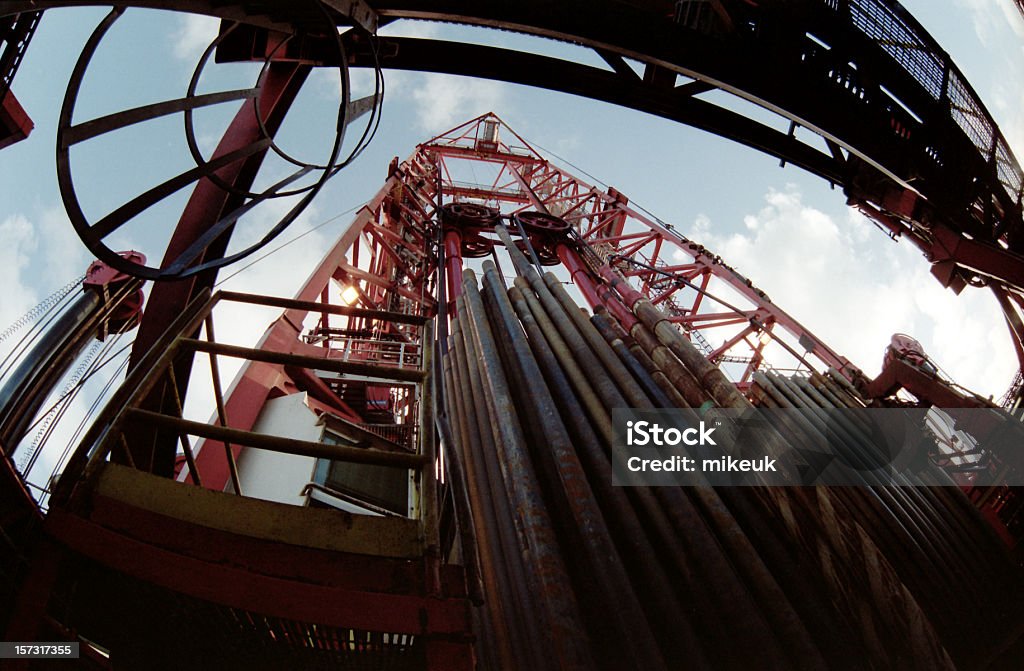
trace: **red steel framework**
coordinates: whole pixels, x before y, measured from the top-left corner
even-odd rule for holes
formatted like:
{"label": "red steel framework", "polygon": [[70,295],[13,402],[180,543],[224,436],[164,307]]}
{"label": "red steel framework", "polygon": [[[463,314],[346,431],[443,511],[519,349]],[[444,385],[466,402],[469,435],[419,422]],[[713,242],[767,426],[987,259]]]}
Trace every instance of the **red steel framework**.
{"label": "red steel framework", "polygon": [[[346,360],[356,341],[365,345],[356,359],[379,363],[398,346],[423,355],[432,343],[424,322],[432,317],[442,330],[463,287],[462,274],[487,256],[511,268],[494,226],[503,224],[518,237],[518,245],[540,265],[560,266],[566,285],[573,284],[592,307],[611,310],[625,325],[636,322],[620,298],[641,295],[668,310],[672,321],[714,361],[730,372],[740,389],[749,389],[754,372],[775,365],[821,371],[832,368],[851,378],[860,373],[848,361],[824,344],[719,257],[630,206],[625,196],[613,189],[599,190],[551,163],[490,112],[421,144],[406,161],[393,160],[384,186],[366,203],[313,270],[293,300],[265,299],[264,304],[285,308],[252,351],[219,405],[209,429],[190,424],[189,431],[201,438],[179,466],[178,480],[218,492],[245,492],[237,471],[245,441],[227,440],[257,431],[261,413],[272,398],[305,391],[310,409],[365,427],[373,402],[374,379],[339,388],[329,374],[332,360]],[[430,624],[429,668],[469,668],[464,622],[458,621],[459,593],[448,577],[444,607]],[[405,613],[423,598],[414,594],[366,606],[371,616],[397,609],[387,625],[391,631],[407,631]],[[432,432],[427,405],[437,402],[429,391],[413,400],[409,419],[423,436]],[[236,603],[238,575],[225,575],[222,589],[208,584],[200,597]],[[444,535],[425,517],[427,582]],[[83,530],[56,524],[74,518],[57,515],[54,530],[76,550]],[[392,571],[375,559],[358,563],[359,576]],[[314,612],[316,618],[331,616],[344,623],[361,621],[347,610],[342,614]],[[213,341],[211,323],[207,321],[208,353],[231,353]],[[256,610],[276,603],[272,594],[268,601],[248,605]],[[450,649],[443,646],[445,635],[454,636]],[[152,423],[158,414],[142,411]],[[175,557],[157,557],[150,566]],[[293,618],[311,617],[300,609]],[[442,563],[442,577],[452,572]],[[90,553],[109,563],[109,556]],[[259,303],[258,297],[237,297]]]}
{"label": "red steel framework", "polygon": [[[544,265],[562,264],[566,279],[575,285],[591,307],[602,306],[629,324],[632,317],[608,287],[620,275],[641,295],[668,312],[672,320],[709,359],[719,364],[743,390],[757,370],[775,367],[821,372],[831,367],[852,380],[861,372],[768,298],[765,293],[712,252],[631,206],[625,196],[612,188],[602,191],[551,163],[495,115],[488,112],[422,144],[404,162],[393,161],[385,185],[360,210],[296,295],[296,300],[423,316],[444,315],[461,291],[463,267],[476,258],[493,255],[498,239],[473,213],[489,207],[511,220],[526,219],[529,246]],[[372,332],[375,339],[411,340],[414,336],[391,323],[383,333],[366,318],[337,316],[309,308],[287,310],[269,329],[258,346],[295,354],[313,354],[330,346],[330,333]],[[267,399],[278,391],[303,387],[357,422],[361,409],[348,407],[315,378],[293,379],[269,363],[247,363],[225,398],[226,412],[234,428],[251,429]],[[197,465],[205,486],[221,490],[229,481],[229,468],[222,447],[201,443],[197,450]],[[541,212],[570,224],[567,228],[548,230],[527,213]],[[467,181],[469,174],[487,175],[486,181]],[[438,281],[438,262],[442,262],[444,282]]]}
{"label": "red steel framework", "polygon": [[[453,201],[483,202],[513,216],[532,210],[556,216],[570,225],[563,236],[552,239],[535,233],[545,264],[561,262],[591,307],[601,305],[622,315],[622,310],[604,297],[602,274],[621,273],[644,297],[661,306],[712,362],[738,365],[734,378],[743,387],[772,350],[787,366],[818,370],[831,366],[851,378],[860,372],[773,302],[750,281],[709,250],[676,232],[673,227],[637,210],[617,189],[601,190],[549,162],[492,113],[466,123],[420,146],[416,152],[436,161],[442,177],[442,191]],[[464,184],[456,177],[466,161],[491,163],[497,172],[489,184]],[[514,148],[498,139],[499,126],[520,144]],[[457,228],[448,228],[448,235],[461,235]],[[470,240],[481,234],[477,231],[469,231]]]}
{"label": "red steel framework", "polygon": [[[419,146],[413,161],[435,161],[441,176],[441,189],[451,202],[481,202],[501,209],[509,217],[534,210],[559,217],[570,225],[564,236],[552,238],[536,235],[544,265],[560,261],[591,306],[602,304],[616,310],[602,295],[603,281],[597,276],[612,271],[623,274],[642,295],[671,313],[670,320],[678,324],[713,362],[744,364],[736,379],[742,384],[763,363],[771,342],[791,358],[792,366],[833,367],[852,377],[856,369],[773,302],[750,281],[709,250],[676,232],[673,227],[637,210],[617,189],[600,190],[548,161],[492,113],[473,120]],[[457,176],[467,160],[491,164],[496,174],[489,184],[461,184]],[[481,234],[477,231],[461,232],[450,226],[447,234],[463,236],[463,255],[477,251],[465,241]],[[520,144],[513,147],[498,139],[498,126]]]}
{"label": "red steel framework", "polygon": [[[306,307],[287,309],[268,329],[257,347],[302,356],[330,356],[332,334],[364,334],[373,340],[421,344],[416,329],[374,319],[372,310],[423,317],[443,315],[461,292],[463,267],[501,247],[493,232],[470,214],[451,216],[454,205],[500,209],[503,217],[527,219],[529,247],[545,265],[561,264],[565,276],[591,305],[604,307],[629,324],[628,311],[608,287],[620,275],[643,296],[658,304],[705,355],[724,369],[742,390],[748,388],[754,372],[771,367],[821,372],[831,367],[852,380],[861,372],[772,301],[750,281],[709,250],[632,207],[625,196],[614,189],[600,190],[551,163],[493,113],[489,112],[419,145],[406,161],[393,160],[384,186],[364,205],[310,275],[294,299],[307,303]],[[234,429],[251,430],[268,398],[301,388],[340,416],[359,422],[365,407],[351,407],[320,378],[307,374],[297,377],[279,364],[248,361],[225,396],[224,414]],[[221,443],[204,441],[196,447],[196,464],[204,486],[221,491],[230,481],[230,466]],[[559,217],[570,226],[553,232],[528,220],[536,211]],[[365,317],[333,315],[326,306],[366,309]],[[486,175],[486,181],[468,181],[469,174]],[[232,446],[236,459],[241,447]]]}
{"label": "red steel framework", "polygon": [[[168,474],[180,438],[186,455],[177,477],[220,494],[230,486],[242,495],[235,462],[246,445],[329,459],[353,453],[309,442],[255,437],[261,411],[276,397],[305,391],[312,411],[333,416],[350,431],[367,433],[368,415],[383,401],[396,416],[402,409],[427,443],[434,441],[430,405],[435,401],[428,358],[433,342],[429,320],[444,327],[463,286],[463,274],[489,255],[500,268],[504,227],[536,266],[559,266],[564,285],[572,284],[594,311],[608,310],[627,328],[637,322],[631,309],[642,297],[657,305],[706,358],[728,374],[740,391],[748,391],[757,372],[773,368],[835,372],[856,383],[861,372],[811,333],[721,258],[634,205],[615,188],[599,189],[551,163],[493,114],[485,114],[419,145],[405,162],[393,161],[384,187],[363,207],[292,300],[235,295],[226,298],[275,306],[284,310],[253,350],[216,343],[209,319],[202,342],[198,316],[171,308],[195,305],[214,273],[201,273],[194,283],[161,284],[154,293],[160,314],[145,325],[136,346],[131,380],[154,381],[149,397],[141,384],[131,402],[109,411],[124,447],[123,459],[139,473],[103,461],[118,445],[104,435],[105,452],[94,455],[74,502],[61,495],[48,518],[36,570],[24,586],[12,631],[30,636],[40,620],[63,553],[91,558],[111,570],[191,598],[297,622],[317,620],[344,629],[359,624],[385,631],[429,633],[426,653],[432,668],[469,668],[472,663],[467,605],[460,570],[444,570],[435,503],[423,504],[422,546],[391,564],[379,557],[353,560],[352,570],[326,580],[290,566],[325,557],[314,546],[284,550],[280,536],[240,542],[233,527],[219,530],[246,561],[226,567],[210,529],[194,549],[195,519],[171,519],[147,505],[149,492],[180,504],[193,491],[154,477]],[[168,248],[167,267],[176,249],[199,250],[206,231],[228,229],[231,209],[262,157],[254,137],[272,134],[312,63],[268,63],[260,87],[251,91],[271,130],[252,111],[240,111],[217,151],[222,160],[248,146],[257,158],[219,173],[232,187],[215,186],[210,174],[194,173],[199,182]],[[971,281],[962,269],[986,275],[1003,308],[1020,358],[1024,362],[1024,301],[1017,257],[994,243],[983,244],[937,221],[926,235],[912,238],[928,252],[938,278],[958,291]],[[907,189],[869,189],[852,177],[846,185],[850,202],[897,234],[913,234],[912,223],[923,220],[921,199]],[[194,353],[211,354],[218,407],[215,419],[207,426],[179,417]],[[439,472],[432,444],[416,454],[393,455],[375,449],[369,458]],[[247,361],[227,394],[220,394],[216,356],[239,356]],[[1019,217],[1020,187],[1014,203],[982,192],[985,221],[996,218],[998,206]],[[417,584],[402,593],[360,601],[368,581],[392,586],[406,580]],[[1017,168],[997,131],[991,128],[991,165]],[[857,163],[833,142],[828,146],[836,161]],[[348,371],[358,381],[344,384],[326,373]],[[426,476],[421,494],[429,500],[437,483]],[[172,327],[188,315],[197,319],[175,334]],[[220,243],[202,248],[216,263]],[[242,513],[259,517],[268,513],[257,506]],[[401,370],[409,352],[416,370]],[[85,439],[77,453],[84,458],[91,443]],[[169,355],[179,349],[189,355],[176,361]],[[64,493],[80,483],[64,478]],[[193,449],[185,434],[202,438]],[[375,446],[393,442],[377,435]],[[130,595],[131,580],[118,585]],[[394,377],[381,374],[384,361]]]}
{"label": "red steel framework", "polygon": [[[432,341],[415,322],[432,318],[442,333],[455,302],[473,283],[462,278],[488,258],[497,266],[508,265],[500,229],[506,228],[536,266],[559,266],[564,285],[572,284],[594,311],[608,310],[629,330],[637,318],[631,310],[643,297],[660,306],[669,318],[742,392],[752,388],[754,374],[773,367],[837,373],[857,382],[861,373],[715,254],[633,207],[616,189],[598,189],[553,164],[491,112],[420,144],[406,161],[393,160],[384,186],[364,205],[311,274],[293,301],[272,303],[286,308],[255,348],[279,356],[328,361],[342,357],[352,338],[364,338],[378,353],[397,344],[426,350]],[[262,409],[275,396],[305,390],[317,408],[356,423],[363,421],[372,401],[369,394],[338,393],[324,367],[309,366],[303,375],[283,360],[253,356],[240,372],[213,424],[229,419],[232,431],[254,431]],[[220,491],[228,487],[233,463],[243,448],[223,445],[213,431],[196,447],[195,468],[179,472],[180,481],[198,471],[204,487]],[[456,649],[444,664],[466,659],[464,649]],[[419,430],[431,432],[429,421]],[[382,313],[395,318],[381,321]]]}
{"label": "red steel framework", "polygon": [[[335,2],[299,8],[282,3],[209,3],[199,0],[172,5],[247,24],[218,50],[218,58],[248,60],[256,54],[275,60],[309,57],[289,48],[280,54],[265,37],[302,35],[318,65],[347,63],[351,66],[435,71],[505,80],[583,95],[655,113],[739,141],[842,186],[849,202],[897,237],[907,237],[924,252],[942,284],[958,292],[970,284],[992,289],[1005,315],[1019,360],[1024,364],[1024,307],[1020,225],[1024,190],[1020,166],[987,109],[945,52],[900,5],[892,0],[826,0],[810,3],[757,3],[738,0],[686,3],[646,2],[591,5],[574,0],[552,11],[549,3]],[[514,50],[426,39],[372,37],[378,27],[401,18],[430,19],[510,29],[571,42],[594,50],[615,72]],[[789,122],[788,134],[727,110],[698,96],[716,89],[745,98],[779,114]],[[116,266],[121,262],[101,241],[103,231],[71,217],[77,228],[89,229],[84,239]],[[9,2],[6,12],[29,12],[78,2]],[[317,44],[326,21],[360,28]],[[184,270],[173,264],[164,268],[134,269],[150,276],[174,277]],[[798,127],[821,137],[824,148],[796,140]],[[211,103],[190,97],[177,101],[178,110]],[[637,58],[645,65],[642,78],[622,59]],[[169,313],[181,309],[180,300],[158,301]],[[173,242],[189,250],[205,240],[188,238]],[[144,115],[166,114],[166,103],[148,107]],[[207,253],[211,267],[220,263],[215,245]],[[163,7],[167,4],[141,1],[115,4]],[[24,41],[13,40],[11,54],[21,53]],[[643,253],[660,256],[653,247]]]}

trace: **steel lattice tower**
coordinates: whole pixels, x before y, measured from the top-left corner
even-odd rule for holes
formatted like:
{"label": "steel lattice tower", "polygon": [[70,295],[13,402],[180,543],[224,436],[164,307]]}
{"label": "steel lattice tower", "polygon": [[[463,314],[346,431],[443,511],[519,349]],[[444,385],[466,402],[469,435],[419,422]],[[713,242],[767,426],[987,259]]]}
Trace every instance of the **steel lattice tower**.
{"label": "steel lattice tower", "polygon": [[[558,3],[356,2],[180,3],[224,19],[185,96],[82,121],[74,111],[94,53],[129,4],[118,4],[93,32],[70,79],[57,128],[57,179],[74,230],[99,260],[51,306],[53,319],[0,374],[0,517],[11,552],[5,560],[4,640],[78,642],[81,668],[344,668],[451,669],[1012,668],[1023,656],[1022,574],[1015,553],[1021,527],[1019,417],[944,380],[913,338],[894,336],[882,374],[872,381],[721,258],[635,206],[617,189],[595,187],[550,160],[491,112],[430,139],[388,166],[385,182],[317,260],[292,298],[215,290],[218,270],[255,252],[279,235],[343,166],[343,134],[362,115],[370,138],[381,98],[349,99],[349,67],[391,67],[486,76],[587,95],[689,123],[769,153],[842,186],[849,203],[931,255],[934,275],[948,287],[984,286],[995,292],[1023,362],[1021,235],[1022,172],[1004,138],[958,69],[898,3],[881,0]],[[785,464],[784,478],[742,486],[624,486],[613,472],[623,409],[675,412],[694,425],[728,428],[731,417],[760,410],[774,420],[728,459],[753,451]],[[80,205],[72,151],[81,144],[172,113],[182,115],[194,166],[91,220]],[[124,377],[72,442],[40,497],[14,459],[37,447],[30,435],[65,378],[76,391],[96,345],[138,327]],[[289,160],[295,171],[261,190],[253,187],[284,118],[314,66],[337,68],[343,86],[334,141],[325,164]],[[376,36],[379,25],[410,16],[517,30],[587,45],[610,65],[608,71],[490,46]],[[943,409],[976,437],[975,448],[916,445],[914,466],[879,480],[873,467],[884,447],[865,412]],[[10,142],[32,129],[7,88],[41,11],[73,2],[14,3],[5,33],[3,103]],[[191,194],[157,257],[111,249],[114,233],[186,186]],[[212,60],[264,63],[252,88],[197,94],[199,73]],[[223,328],[227,304],[267,307],[276,315],[254,346],[231,341]],[[758,102],[791,122],[788,135],[705,102],[698,96],[713,88]],[[239,106],[214,153],[199,152],[191,114],[219,103]],[[290,193],[295,204],[237,253],[228,243],[253,209]],[[809,486],[821,438],[857,474],[850,487]],[[212,398],[208,422],[187,418],[184,406],[201,384]],[[232,382],[220,374],[226,359],[242,362]],[[816,145],[796,141],[797,125],[815,133]],[[623,59],[641,58],[642,76]]]}

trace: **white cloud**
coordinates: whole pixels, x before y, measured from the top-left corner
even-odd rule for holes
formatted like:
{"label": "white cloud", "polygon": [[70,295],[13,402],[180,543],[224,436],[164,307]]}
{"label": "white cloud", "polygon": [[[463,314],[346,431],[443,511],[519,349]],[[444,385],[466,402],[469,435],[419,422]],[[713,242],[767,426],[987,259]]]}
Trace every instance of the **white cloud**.
{"label": "white cloud", "polygon": [[0,284],[3,288],[3,299],[0,303],[0,331],[4,330],[22,315],[38,301],[37,295],[31,284],[34,275],[29,270],[32,255],[38,247],[38,238],[31,222],[23,214],[14,214],[6,217],[0,224],[0,239],[3,243],[0,247]]}
{"label": "white cloud", "polygon": [[745,218],[746,232],[717,236],[706,217],[699,218],[689,235],[719,255],[771,296],[779,306],[872,377],[879,371],[883,353],[893,332],[907,332],[921,341],[929,355],[959,383],[983,395],[1002,396],[1018,366],[996,300],[987,292],[968,289],[959,297],[943,287],[930,275],[928,265],[911,242],[891,243],[858,213],[834,216],[803,204],[800,192],[792,186],[783,192],[771,191],[766,196],[766,207]]}
{"label": "white cloud", "polygon": [[53,269],[61,269],[62,274],[42,283],[43,286],[60,285],[77,274],[84,274],[93,257],[75,233],[65,211],[61,205],[56,204],[42,210],[36,219],[36,227],[39,237],[45,241],[45,249],[39,250],[45,252],[46,265]]}
{"label": "white cloud", "polygon": [[1024,157],[1024,43],[1015,52],[1007,56],[1003,70],[1003,76],[994,81],[992,96],[992,111],[1008,143],[1019,161]]}
{"label": "white cloud", "polygon": [[218,35],[220,20],[212,17],[196,14],[182,14],[178,20],[178,26],[172,35],[174,55],[179,59],[191,63],[196,63],[204,51]]}
{"label": "white cloud", "polygon": [[85,248],[74,234],[63,209],[55,205],[31,216],[21,213],[10,214],[0,222],[0,284],[3,288],[3,298],[0,302],[0,333],[40,301],[44,295],[61,287],[76,276],[84,273],[89,261]]}
{"label": "white cloud", "polygon": [[[310,87],[315,93],[318,99],[333,103],[336,109],[341,93],[341,82],[337,68],[331,67],[316,67],[311,73],[305,86]],[[367,68],[353,68],[349,70],[350,92],[350,100],[354,101],[374,94],[376,84],[374,70]],[[391,92],[392,82],[395,78],[393,73],[385,74],[386,92]]]}
{"label": "white cloud", "polygon": [[1008,142],[1019,158],[1024,152],[1024,18],[1011,0],[958,0],[958,4],[969,12],[980,44],[989,54],[989,72],[992,73],[990,90],[982,92]]}
{"label": "white cloud", "polygon": [[403,19],[392,22],[379,30],[380,36],[397,37],[426,38],[436,38],[441,34],[444,24],[437,22]]}
{"label": "white cloud", "polygon": [[421,130],[431,133],[440,133],[464,121],[488,112],[507,108],[504,84],[495,81],[474,79],[431,73],[422,76],[417,87],[409,94],[417,109],[417,121]]}
{"label": "white cloud", "polygon": [[999,32],[1009,29],[1019,37],[1024,37],[1024,21],[1011,0],[957,0],[957,4],[968,9],[971,14],[975,31],[982,44],[987,43]]}
{"label": "white cloud", "polygon": [[[30,215],[21,213],[8,215],[0,224],[0,278],[3,294],[0,304],[0,333],[41,301],[45,296],[85,272],[90,259],[87,251],[74,233],[62,208],[53,206]],[[44,486],[65,444],[86,413],[86,407],[99,387],[94,383],[86,393],[79,396],[64,413],[59,425],[54,426],[48,444],[31,474],[31,483]],[[18,448],[16,456],[19,465],[24,465],[32,454],[28,448],[45,427],[41,423],[30,430]],[[27,324],[0,343],[0,359],[15,349],[32,324]],[[42,407],[49,408],[57,396],[51,396]],[[55,389],[55,394],[60,392],[66,383],[61,381]]]}

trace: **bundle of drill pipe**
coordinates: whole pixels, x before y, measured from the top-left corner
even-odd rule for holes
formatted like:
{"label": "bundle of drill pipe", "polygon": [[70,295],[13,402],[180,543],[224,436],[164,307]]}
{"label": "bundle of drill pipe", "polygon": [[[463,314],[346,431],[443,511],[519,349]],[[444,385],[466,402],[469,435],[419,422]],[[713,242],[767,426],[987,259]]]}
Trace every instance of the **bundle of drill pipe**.
{"label": "bundle of drill pipe", "polygon": [[[625,324],[599,307],[591,318],[572,301],[555,275],[539,273],[498,227],[518,272],[509,288],[492,263],[485,262],[481,287],[473,271],[465,271],[444,363],[447,411],[475,528],[477,569],[484,597],[476,613],[481,669],[951,669],[1022,668],[1020,567],[962,492],[936,473],[933,480],[840,487],[620,487],[611,485],[612,408],[745,408],[752,403],[652,304],[617,287],[636,318]],[[763,407],[810,409],[799,418],[838,407],[864,407],[855,390],[836,372],[808,377],[757,374],[751,397]],[[812,420],[790,419],[765,440],[762,450],[810,439],[820,430]],[[841,434],[850,459],[869,458],[869,435],[852,421]]]}

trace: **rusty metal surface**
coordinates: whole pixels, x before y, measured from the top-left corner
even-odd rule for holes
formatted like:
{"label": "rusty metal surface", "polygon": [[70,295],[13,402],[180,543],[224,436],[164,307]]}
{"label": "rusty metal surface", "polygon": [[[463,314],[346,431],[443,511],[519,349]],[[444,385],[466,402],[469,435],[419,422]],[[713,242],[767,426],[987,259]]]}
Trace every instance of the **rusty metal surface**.
{"label": "rusty metal surface", "polygon": [[92,494],[106,497],[138,508],[213,529],[304,547],[314,547],[361,554],[412,558],[421,556],[423,551],[422,530],[420,521],[399,517],[377,517],[353,514],[338,510],[303,508],[190,486],[119,465],[107,463],[93,475]]}
{"label": "rusty metal surface", "polygon": [[466,270],[463,288],[469,320],[482,367],[485,394],[492,413],[502,458],[499,463],[505,481],[515,501],[517,528],[522,543],[530,549],[531,577],[535,580],[542,609],[540,615],[545,627],[551,632],[554,668],[581,669],[593,668],[593,664],[578,606],[564,562],[557,548],[556,536],[532,468],[525,439],[499,356],[497,343],[487,318],[474,273]]}

